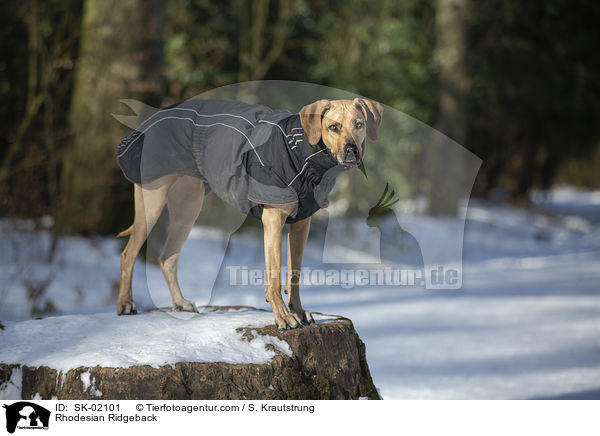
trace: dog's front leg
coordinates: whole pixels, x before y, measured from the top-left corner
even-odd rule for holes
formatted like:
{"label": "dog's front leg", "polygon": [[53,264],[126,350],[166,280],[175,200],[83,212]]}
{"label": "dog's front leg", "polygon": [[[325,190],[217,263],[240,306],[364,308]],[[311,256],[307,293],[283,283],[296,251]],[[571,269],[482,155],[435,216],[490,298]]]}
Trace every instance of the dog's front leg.
{"label": "dog's front leg", "polygon": [[272,308],[276,325],[279,329],[294,328],[302,325],[300,318],[295,313],[291,313],[286,306],[281,295],[281,253],[282,231],[289,211],[279,208],[265,206],[262,216],[264,231],[265,265],[265,296]]}
{"label": "dog's front leg", "polygon": [[312,315],[309,311],[304,311],[300,299],[299,286],[301,275],[301,266],[304,248],[305,247],[309,231],[311,218],[310,217],[300,221],[289,225],[287,252],[287,280],[286,291],[288,294],[288,306],[291,312],[296,314],[300,318],[305,325],[314,322]]}

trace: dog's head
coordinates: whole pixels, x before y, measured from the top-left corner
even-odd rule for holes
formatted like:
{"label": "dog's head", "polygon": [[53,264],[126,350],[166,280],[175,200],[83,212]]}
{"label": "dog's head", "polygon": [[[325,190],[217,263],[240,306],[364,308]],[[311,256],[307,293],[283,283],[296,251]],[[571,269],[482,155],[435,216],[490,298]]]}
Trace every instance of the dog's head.
{"label": "dog's head", "polygon": [[383,108],[381,104],[371,100],[360,98],[352,100],[320,100],[303,107],[300,112],[300,118],[302,126],[308,137],[310,143],[315,146],[321,138],[339,164],[349,167],[357,166],[362,162],[365,152],[367,135],[372,141],[377,138],[382,116]]}

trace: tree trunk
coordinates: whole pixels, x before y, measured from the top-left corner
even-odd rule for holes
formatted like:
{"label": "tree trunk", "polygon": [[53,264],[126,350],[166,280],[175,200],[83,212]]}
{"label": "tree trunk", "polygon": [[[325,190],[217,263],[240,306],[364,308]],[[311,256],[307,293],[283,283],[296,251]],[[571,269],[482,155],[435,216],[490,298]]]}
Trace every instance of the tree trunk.
{"label": "tree trunk", "polygon": [[114,119],[111,114],[123,112],[124,108],[118,100],[125,98],[136,98],[151,104],[160,104],[164,86],[162,75],[163,49],[164,3],[160,0],[113,0],[105,1],[87,0],[84,6],[81,45],[69,118],[72,140],[64,155],[61,179],[63,202],[58,219],[60,230],[81,233],[101,233],[111,230],[116,212],[114,194],[121,180],[116,162],[116,147],[121,138],[127,134],[127,130]]}
{"label": "tree trunk", "polygon": [[[465,142],[467,129],[465,99],[468,88],[468,80],[465,68],[465,37],[467,0],[437,0],[436,21],[437,43],[435,55],[440,74],[440,89],[438,113],[435,128],[462,146]],[[440,134],[432,151],[435,155],[430,161],[435,167],[429,198],[430,202],[429,211],[435,214],[456,214],[457,204],[465,190],[465,175],[468,171],[463,153],[457,153],[455,147],[450,147],[447,139]]]}

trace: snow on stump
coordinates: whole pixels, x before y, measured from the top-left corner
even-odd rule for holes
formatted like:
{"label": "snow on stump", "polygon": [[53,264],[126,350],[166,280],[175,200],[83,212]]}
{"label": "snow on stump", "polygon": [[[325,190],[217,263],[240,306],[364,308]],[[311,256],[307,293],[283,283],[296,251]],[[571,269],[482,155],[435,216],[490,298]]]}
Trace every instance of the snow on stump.
{"label": "snow on stump", "polygon": [[350,320],[342,317],[315,314],[316,323],[299,329],[280,331],[273,325],[272,313],[252,308],[214,307],[185,321],[160,311],[125,317],[108,314],[62,316],[21,322],[8,322],[0,333],[0,399],[161,399],[165,400],[186,399],[379,399],[366,362],[365,346],[358,336]]}

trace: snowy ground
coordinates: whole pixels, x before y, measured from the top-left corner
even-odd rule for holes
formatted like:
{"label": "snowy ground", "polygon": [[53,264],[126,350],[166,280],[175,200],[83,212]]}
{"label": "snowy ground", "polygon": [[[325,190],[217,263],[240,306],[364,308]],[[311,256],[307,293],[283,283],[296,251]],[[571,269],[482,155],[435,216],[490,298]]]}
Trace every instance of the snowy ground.
{"label": "snowy ground", "polygon": [[[316,286],[302,288],[303,306],[316,311],[341,314],[350,318],[367,347],[367,358],[376,385],[385,399],[433,398],[600,398],[600,194],[564,188],[547,195],[535,194],[529,211],[471,201],[465,226],[463,288],[459,290],[433,291],[414,287],[367,286],[349,288]],[[135,331],[126,326],[136,319],[112,316],[118,281],[121,242],[113,239],[66,238],[61,241],[53,265],[45,261],[49,240],[47,232],[23,228],[16,232],[4,221],[0,243],[0,319],[6,328],[0,332],[0,361],[51,361],[56,350],[69,348],[57,339],[27,355],[16,353],[24,326],[41,329],[40,335],[60,334],[69,322],[97,324],[100,331],[105,323],[127,332]],[[257,266],[262,262],[262,246],[254,239],[242,236],[232,240],[227,255],[221,237],[210,229],[195,229],[183,250],[180,266],[180,280],[185,296],[200,304],[247,305],[268,309],[261,286],[227,286],[228,271],[221,271],[212,296],[209,292],[224,255],[231,264]],[[199,322],[200,316],[186,321],[155,313],[152,322],[195,323],[188,338],[173,336],[173,353],[180,359],[211,359],[211,343],[239,347],[239,355],[258,360],[269,357],[252,355],[249,345],[225,334],[218,338],[204,333],[207,326],[219,318]],[[159,269],[151,264],[145,272],[140,263],[135,272],[134,297],[141,308],[170,305],[169,295]],[[406,217],[412,234],[444,235],[449,221],[423,217]],[[25,324],[16,321],[34,318],[36,312],[54,309],[61,315],[105,313],[82,317],[47,318]],[[307,248],[305,265],[315,265],[319,249],[312,245]],[[127,351],[130,362],[138,362],[147,351],[144,347]],[[359,251],[345,248],[339,251],[352,260],[369,257]],[[158,328],[154,324],[141,328],[139,334],[151,337]],[[192,337],[199,349],[178,346]],[[117,357],[104,352],[101,363]],[[270,322],[270,314],[266,313],[264,323]]]}

